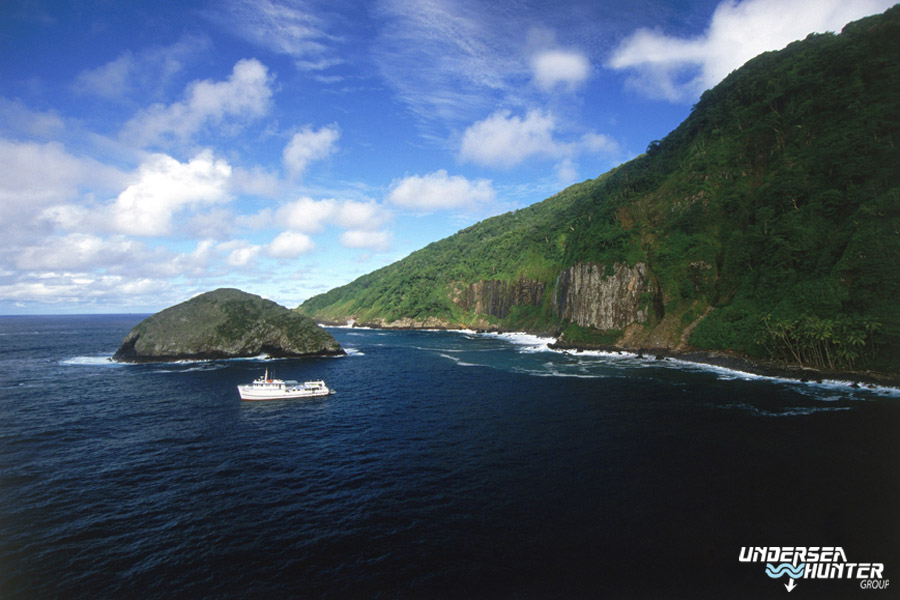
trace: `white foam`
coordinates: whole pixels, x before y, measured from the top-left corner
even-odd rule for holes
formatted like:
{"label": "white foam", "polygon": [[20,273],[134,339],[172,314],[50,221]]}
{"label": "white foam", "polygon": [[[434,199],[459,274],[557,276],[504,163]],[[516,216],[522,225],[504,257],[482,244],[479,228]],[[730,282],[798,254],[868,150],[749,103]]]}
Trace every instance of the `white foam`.
{"label": "white foam", "polygon": [[122,364],[113,361],[111,355],[103,355],[101,356],[78,356],[60,361],[60,364],[76,366],[118,366]]}
{"label": "white foam", "polygon": [[443,353],[439,353],[439,356],[446,358],[455,362],[458,366],[469,367],[476,367],[482,365],[479,365],[462,361],[460,358],[447,354]]}
{"label": "white foam", "polygon": [[363,356],[366,354],[365,353],[356,348],[350,347],[345,347],[344,349],[348,357],[349,356]]}
{"label": "white foam", "polygon": [[514,345],[518,346],[520,351],[530,353],[550,351],[548,344],[554,341],[554,338],[521,332],[505,332],[501,333],[491,332],[484,332],[476,335],[494,337],[505,340]]}

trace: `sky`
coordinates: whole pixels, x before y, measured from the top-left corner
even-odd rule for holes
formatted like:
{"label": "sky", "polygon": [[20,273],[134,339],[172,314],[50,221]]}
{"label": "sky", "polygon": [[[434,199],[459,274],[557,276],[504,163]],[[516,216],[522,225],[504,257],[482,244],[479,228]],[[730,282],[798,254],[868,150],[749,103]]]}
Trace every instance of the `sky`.
{"label": "sky", "polygon": [[599,0],[226,0],[190,1],[0,0],[0,314],[149,313],[218,287],[236,287],[290,307],[397,260],[480,220],[541,201],[574,183],[600,175],[639,154],[685,119],[701,94],[758,53],[781,48],[811,32],[839,31],[847,22],[886,10],[894,2],[879,0],[635,0],[627,2]]}

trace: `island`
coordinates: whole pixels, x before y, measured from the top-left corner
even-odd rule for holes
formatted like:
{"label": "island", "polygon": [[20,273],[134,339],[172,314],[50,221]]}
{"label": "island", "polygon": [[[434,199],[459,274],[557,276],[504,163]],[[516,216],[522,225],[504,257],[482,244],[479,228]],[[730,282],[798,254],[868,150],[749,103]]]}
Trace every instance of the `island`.
{"label": "island", "polygon": [[311,319],[269,300],[237,289],[222,288],[202,294],[152,315],[143,320],[130,331],[113,357],[113,361],[131,363],[166,362],[181,360],[209,360],[267,355],[271,357],[298,357],[343,355],[344,351],[333,337]]}

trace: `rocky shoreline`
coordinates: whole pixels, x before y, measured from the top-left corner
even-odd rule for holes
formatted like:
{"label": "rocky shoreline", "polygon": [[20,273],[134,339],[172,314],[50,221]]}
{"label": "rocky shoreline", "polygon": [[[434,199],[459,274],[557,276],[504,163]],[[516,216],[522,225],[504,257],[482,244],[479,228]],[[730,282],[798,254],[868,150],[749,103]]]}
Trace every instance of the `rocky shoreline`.
{"label": "rocky shoreline", "polygon": [[900,388],[900,375],[887,374],[868,371],[831,371],[799,366],[775,361],[754,359],[732,352],[691,349],[677,350],[653,348],[627,348],[616,346],[583,346],[553,342],[548,345],[551,349],[578,352],[592,350],[597,351],[634,353],[640,358],[655,360],[677,359],[683,361],[720,367],[761,376],[796,380],[802,382],[845,381],[857,386],[879,386]]}
{"label": "rocky shoreline", "polygon": [[[802,382],[845,381],[854,386],[878,386],[900,388],[900,374],[893,374],[868,371],[837,371],[823,370],[766,360],[755,359],[732,352],[722,351],[708,351],[691,348],[676,350],[664,348],[635,348],[612,345],[581,345],[556,341],[546,344],[550,349],[576,353],[587,351],[599,351],[615,353],[630,353],[647,360],[661,360],[672,359],[724,368],[766,377],[796,380]],[[389,330],[460,330],[461,327],[448,326],[445,322],[426,325],[411,321],[386,327],[384,323],[319,321],[319,325],[327,327],[353,327]],[[490,327],[474,329],[475,333],[504,333],[503,329]],[[557,338],[552,332],[524,331],[529,334]]]}

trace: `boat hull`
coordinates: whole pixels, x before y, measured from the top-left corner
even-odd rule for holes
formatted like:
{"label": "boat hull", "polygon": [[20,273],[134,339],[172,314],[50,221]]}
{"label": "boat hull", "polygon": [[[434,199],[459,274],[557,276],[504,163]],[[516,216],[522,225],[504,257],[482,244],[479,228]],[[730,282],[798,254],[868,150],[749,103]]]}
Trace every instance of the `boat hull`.
{"label": "boat hull", "polygon": [[331,389],[311,391],[305,390],[278,392],[265,392],[254,390],[248,390],[242,389],[242,385],[237,387],[242,401],[263,401],[287,399],[313,398],[320,397],[324,397],[334,393]]}

